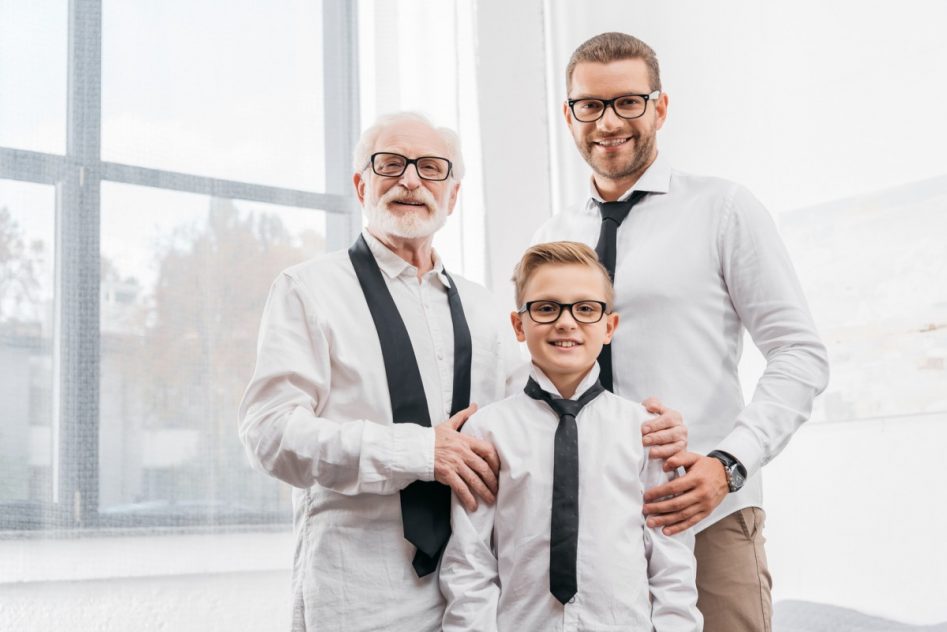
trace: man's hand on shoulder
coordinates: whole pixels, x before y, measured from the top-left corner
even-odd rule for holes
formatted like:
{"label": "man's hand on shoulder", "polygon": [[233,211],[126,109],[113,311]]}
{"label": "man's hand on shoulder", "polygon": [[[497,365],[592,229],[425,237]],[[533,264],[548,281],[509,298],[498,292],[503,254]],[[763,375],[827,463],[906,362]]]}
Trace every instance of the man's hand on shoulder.
{"label": "man's hand on shoulder", "polygon": [[692,526],[710,514],[723,500],[729,492],[727,477],[723,465],[718,459],[691,452],[683,452],[667,459],[664,470],[672,470],[683,465],[687,473],[669,482],[646,491],[644,495],[644,513],[648,516],[647,521],[648,527],[663,527],[664,535],[674,535]]}
{"label": "man's hand on shoulder", "polygon": [[458,412],[445,422],[435,427],[435,459],[434,474],[435,480],[449,486],[468,511],[474,511],[477,507],[477,497],[490,504],[494,503],[497,490],[497,477],[499,470],[499,458],[493,445],[486,441],[459,432],[466,420],[477,410],[477,404],[472,404],[467,408]]}
{"label": "man's hand on shoulder", "polygon": [[[644,446],[650,448],[649,457],[653,459],[664,459],[687,450],[687,428],[684,424],[682,415],[678,411],[665,407],[657,398],[651,397],[642,402],[647,411],[658,416],[642,425],[641,429],[643,437],[642,442]],[[670,469],[665,467],[666,472]]]}

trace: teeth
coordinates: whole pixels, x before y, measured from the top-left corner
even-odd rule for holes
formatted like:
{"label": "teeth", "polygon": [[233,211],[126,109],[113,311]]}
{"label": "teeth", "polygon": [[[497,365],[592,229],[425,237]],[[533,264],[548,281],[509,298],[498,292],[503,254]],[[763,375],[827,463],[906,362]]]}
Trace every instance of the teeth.
{"label": "teeth", "polygon": [[608,139],[597,141],[598,144],[604,146],[608,147],[617,146],[624,143],[629,139],[623,138],[619,139]]}
{"label": "teeth", "polygon": [[570,348],[575,346],[578,344],[573,341],[555,341],[552,343],[554,346]]}

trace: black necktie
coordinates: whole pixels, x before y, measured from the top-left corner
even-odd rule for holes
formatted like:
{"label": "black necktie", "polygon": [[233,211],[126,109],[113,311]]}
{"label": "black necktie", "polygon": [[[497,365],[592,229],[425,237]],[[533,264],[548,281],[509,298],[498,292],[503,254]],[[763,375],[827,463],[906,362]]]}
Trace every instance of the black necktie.
{"label": "black necktie", "polygon": [[[349,256],[369,308],[381,345],[394,423],[416,423],[423,426],[432,426],[427,401],[414,351],[404,323],[364,237],[360,236],[349,250]],[[400,492],[404,536],[417,550],[412,564],[418,576],[422,577],[436,570],[438,561],[450,535],[450,488],[435,481],[415,481]],[[469,406],[472,356],[471,337],[456,284],[444,271],[449,282],[448,297],[454,335],[454,373],[451,415]]]}
{"label": "black necktie", "polygon": [[579,515],[578,510],[579,477],[578,462],[578,440],[576,418],[583,407],[605,390],[598,381],[576,400],[568,400],[555,398],[539,386],[531,377],[524,390],[529,397],[546,402],[560,418],[555,435],[554,454],[552,506],[550,536],[550,592],[564,605],[577,593],[576,565]]}
{"label": "black necktie", "polygon": [[[642,191],[634,191],[627,201],[613,202],[596,202],[601,212],[602,220],[599,239],[595,249],[600,261],[606,268],[613,283],[615,276],[617,249],[617,234],[618,228],[627,216],[631,208],[648,192]],[[611,352],[610,343],[603,346],[598,359],[600,367],[600,381],[606,390],[613,391],[613,378]]]}

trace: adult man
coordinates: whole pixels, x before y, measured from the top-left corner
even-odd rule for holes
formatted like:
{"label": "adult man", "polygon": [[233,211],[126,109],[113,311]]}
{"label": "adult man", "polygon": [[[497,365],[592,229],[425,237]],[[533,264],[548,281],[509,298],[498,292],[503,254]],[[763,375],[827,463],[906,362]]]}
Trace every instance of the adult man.
{"label": "adult man", "polygon": [[[505,311],[497,308],[486,289],[447,273],[432,247],[433,236],[454,208],[464,170],[457,135],[412,113],[384,117],[364,133],[355,150],[353,183],[369,225],[349,251],[333,253],[290,268],[275,281],[261,322],[257,366],[240,407],[241,437],[255,466],[293,486],[297,546],[294,565],[294,630],[439,630],[444,606],[434,571],[449,533],[450,490],[473,511],[478,499],[493,503],[499,462],[493,446],[457,432],[475,407],[501,398],[526,384],[526,367],[515,348]],[[679,419],[668,412],[654,422],[654,438],[672,453],[683,437]]]}
{"label": "adult man", "polygon": [[507,326],[486,289],[447,273],[432,247],[433,236],[454,209],[464,168],[456,136],[416,115],[400,114],[384,118],[365,132],[356,149],[354,185],[369,225],[351,250],[333,253],[290,268],[275,281],[261,323],[257,365],[241,406],[241,437],[255,466],[294,486],[295,529],[298,539],[294,567],[294,630],[439,630],[443,607],[434,569],[450,528],[438,513],[441,507],[449,511],[449,489],[430,481],[445,483],[472,508],[478,498],[491,503],[496,489],[497,456],[492,446],[457,432],[476,406],[501,398],[527,380]]}
{"label": "adult man", "polygon": [[[551,218],[533,238],[538,242],[569,237],[594,245],[613,274],[622,326],[600,363],[613,381],[615,393],[634,400],[651,393],[680,407],[689,426],[689,444],[702,454],[685,452],[668,460],[667,467],[686,466],[687,475],[645,493],[647,522],[671,534],[696,525],[698,603],[708,632],[771,630],[771,582],[763,548],[760,468],[778,453],[810,413],[813,399],[827,382],[827,361],[787,253],[767,212],[743,187],[717,179],[696,177],[673,170],[657,152],[656,133],[667,117],[668,97],[662,92],[656,53],[642,41],[622,33],[605,33],[587,40],[573,54],[566,71],[568,100],[563,105],[564,116],[578,149],[592,169],[591,198],[581,209]],[[744,405],[737,373],[744,326],[766,358],[767,366],[750,404]]]}

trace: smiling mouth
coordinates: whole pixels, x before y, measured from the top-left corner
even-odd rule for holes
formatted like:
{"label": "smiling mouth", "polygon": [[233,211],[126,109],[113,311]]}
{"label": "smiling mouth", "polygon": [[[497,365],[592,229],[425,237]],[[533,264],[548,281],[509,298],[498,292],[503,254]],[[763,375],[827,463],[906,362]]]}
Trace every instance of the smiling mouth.
{"label": "smiling mouth", "polygon": [[553,346],[564,348],[572,348],[581,345],[582,343],[576,341],[568,340],[556,340],[549,343]]}
{"label": "smiling mouth", "polygon": [[595,144],[602,147],[607,148],[611,148],[620,146],[626,143],[631,140],[631,137],[624,137],[620,138],[614,138],[602,139],[592,142]]}
{"label": "smiling mouth", "polygon": [[422,202],[402,200],[396,200],[392,202],[400,205],[412,206],[417,207],[423,207],[426,205]]}

